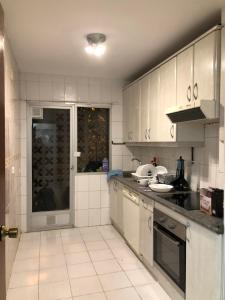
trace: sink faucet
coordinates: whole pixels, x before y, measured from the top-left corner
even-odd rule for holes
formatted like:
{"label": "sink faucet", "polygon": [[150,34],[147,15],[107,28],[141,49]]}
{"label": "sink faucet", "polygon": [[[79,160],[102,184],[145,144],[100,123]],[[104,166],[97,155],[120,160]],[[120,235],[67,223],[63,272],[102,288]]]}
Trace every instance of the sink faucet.
{"label": "sink faucet", "polygon": [[140,160],[137,158],[134,157],[130,160],[133,161],[137,161],[139,164],[140,166],[142,164],[141,160]]}

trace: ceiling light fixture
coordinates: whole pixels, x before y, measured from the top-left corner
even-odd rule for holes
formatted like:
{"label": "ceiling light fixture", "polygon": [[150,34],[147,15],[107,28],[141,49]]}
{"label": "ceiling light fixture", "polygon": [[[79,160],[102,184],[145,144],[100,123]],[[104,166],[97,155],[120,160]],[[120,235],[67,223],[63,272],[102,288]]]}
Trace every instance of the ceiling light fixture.
{"label": "ceiling light fixture", "polygon": [[92,34],[88,34],[86,38],[87,38],[88,46],[85,47],[85,51],[90,55],[94,55],[98,57],[102,56],[105,52],[106,48],[104,44],[106,40],[106,36],[104,34],[100,33],[90,33]]}

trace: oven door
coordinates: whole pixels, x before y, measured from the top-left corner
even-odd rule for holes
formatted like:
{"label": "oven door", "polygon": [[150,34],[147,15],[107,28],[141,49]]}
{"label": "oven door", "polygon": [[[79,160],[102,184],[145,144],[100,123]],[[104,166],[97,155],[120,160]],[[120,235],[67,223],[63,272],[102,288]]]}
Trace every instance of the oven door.
{"label": "oven door", "polygon": [[186,271],[186,242],[180,239],[158,224],[154,223],[154,260],[167,274],[185,293]]}

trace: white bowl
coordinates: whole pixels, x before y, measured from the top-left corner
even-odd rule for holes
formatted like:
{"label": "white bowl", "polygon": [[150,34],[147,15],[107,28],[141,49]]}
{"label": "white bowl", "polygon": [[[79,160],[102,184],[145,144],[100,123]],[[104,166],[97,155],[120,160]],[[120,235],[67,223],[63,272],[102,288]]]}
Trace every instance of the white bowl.
{"label": "white bowl", "polygon": [[160,174],[167,174],[168,173],[167,169],[163,166],[156,166],[156,171],[157,175]]}
{"label": "white bowl", "polygon": [[162,193],[160,192],[168,192],[172,190],[173,188],[173,186],[172,185],[162,184],[150,184],[149,186],[152,191],[158,192]]}

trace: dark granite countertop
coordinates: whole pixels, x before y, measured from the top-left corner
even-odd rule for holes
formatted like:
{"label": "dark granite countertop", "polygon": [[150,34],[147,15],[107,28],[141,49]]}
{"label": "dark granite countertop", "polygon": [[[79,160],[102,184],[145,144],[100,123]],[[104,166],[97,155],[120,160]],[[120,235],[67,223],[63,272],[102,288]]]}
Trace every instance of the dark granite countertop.
{"label": "dark granite countertop", "polygon": [[[174,211],[193,221],[214,232],[218,234],[223,234],[224,230],[223,219],[210,216],[206,214],[199,210],[187,210],[175,204],[160,197],[160,193],[158,193],[151,191],[145,191],[150,189],[148,187],[144,187],[138,184],[133,178],[129,177],[115,177],[117,176],[111,178],[114,179],[118,181],[138,193],[143,195],[148,198],[150,198],[161,204]],[[181,192],[176,192],[179,193],[183,193]]]}

